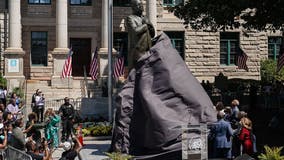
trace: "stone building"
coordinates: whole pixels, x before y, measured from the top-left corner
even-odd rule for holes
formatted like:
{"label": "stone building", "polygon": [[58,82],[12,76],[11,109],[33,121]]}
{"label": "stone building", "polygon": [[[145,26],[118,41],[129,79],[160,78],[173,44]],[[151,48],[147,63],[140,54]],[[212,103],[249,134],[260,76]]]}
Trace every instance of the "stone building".
{"label": "stone building", "polygon": [[[108,17],[108,11],[107,0],[10,0],[6,1],[2,0],[1,3],[8,3],[9,18],[8,43],[3,56],[5,59],[4,75],[8,79],[10,88],[18,86],[26,86],[28,94],[32,94],[36,88],[41,88],[50,99],[59,98],[66,96],[76,98],[85,96],[90,92],[95,95],[100,92],[100,86],[102,79],[107,76],[107,57],[108,39],[107,35]],[[237,30],[222,32],[196,31],[189,28],[185,28],[182,21],[167,11],[166,6],[173,5],[182,2],[182,0],[144,0],[145,8],[145,13],[154,25],[158,33],[163,31],[171,38],[172,42],[194,75],[199,80],[208,80],[213,82],[215,77],[221,72],[229,78],[260,79],[260,60],[267,58],[277,59],[280,44],[282,40],[280,33],[260,32],[255,31],[245,32],[241,30]],[[131,14],[131,9],[129,5],[130,0],[113,0],[114,5],[113,10],[113,45],[115,50],[120,50],[122,44],[127,46],[127,32],[124,25],[124,18]],[[99,47],[100,79],[98,83],[91,80],[88,74],[90,67],[90,63],[96,47]],[[72,65],[73,69],[72,76],[69,80],[60,78],[62,68],[70,46],[72,47],[74,53]],[[236,62],[237,51],[240,46],[248,57],[247,64],[249,71],[242,69],[238,69]],[[127,56],[127,50],[123,48],[123,54]],[[83,77],[87,74],[87,78]]]}

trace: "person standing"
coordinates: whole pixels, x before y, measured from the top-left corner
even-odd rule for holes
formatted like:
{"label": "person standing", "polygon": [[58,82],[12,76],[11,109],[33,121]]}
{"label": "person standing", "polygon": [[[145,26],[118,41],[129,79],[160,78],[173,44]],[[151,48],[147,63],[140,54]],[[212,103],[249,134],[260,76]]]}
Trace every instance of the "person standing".
{"label": "person standing", "polygon": [[21,150],[25,150],[25,136],[21,128],[23,127],[23,123],[22,119],[17,119],[14,123],[12,132],[12,136],[11,140],[12,138],[11,146],[17,149]]}
{"label": "person standing", "polygon": [[64,103],[59,109],[59,113],[61,116],[63,128],[62,132],[62,136],[61,138],[62,142],[64,142],[68,140],[68,139],[71,135],[73,127],[74,118],[75,112],[74,108],[72,104],[70,104],[70,99],[67,97],[64,98]]}
{"label": "person standing", "polygon": [[58,135],[58,125],[57,125],[60,121],[60,117],[57,115],[55,113],[52,108],[48,108],[46,112],[45,113],[45,121],[46,125],[45,132],[45,137],[47,140],[47,141],[52,143],[52,147],[55,148],[57,148],[59,144]]}
{"label": "person standing", "polygon": [[223,119],[225,114],[223,112],[219,111],[217,114],[217,116],[218,122],[213,125],[212,130],[214,136],[215,134],[215,138],[213,144],[213,150],[214,158],[225,158],[230,159],[231,157],[231,150],[232,144],[231,137],[233,134],[233,130],[231,127],[230,123],[226,121]]}
{"label": "person standing", "polygon": [[128,31],[128,49],[129,53],[128,56],[128,60],[129,72],[134,66],[134,65],[139,58],[150,48],[152,44],[151,40],[155,35],[155,31],[153,25],[147,18],[143,16],[143,5],[141,1],[142,0],[131,0],[131,6],[133,14],[128,16],[126,19],[126,27]]}
{"label": "person standing", "polygon": [[39,89],[37,89],[35,93],[32,95],[31,106],[32,112],[36,112],[36,97],[38,94]]}
{"label": "person standing", "polygon": [[38,121],[42,123],[43,122],[44,108],[45,100],[44,95],[43,95],[41,90],[39,90],[38,93],[35,98],[35,102],[36,106],[35,109],[36,107],[35,112],[37,113]]}
{"label": "person standing", "polygon": [[252,123],[250,119],[246,117],[243,117],[240,122],[242,127],[239,135],[239,139],[241,143],[243,148],[242,150],[242,154],[247,154],[251,156],[252,156],[254,152],[253,143],[253,138],[255,138],[252,132]]}
{"label": "person standing", "polygon": [[1,103],[5,105],[6,107],[6,93],[7,91],[3,88],[5,87],[0,87],[0,99]]}

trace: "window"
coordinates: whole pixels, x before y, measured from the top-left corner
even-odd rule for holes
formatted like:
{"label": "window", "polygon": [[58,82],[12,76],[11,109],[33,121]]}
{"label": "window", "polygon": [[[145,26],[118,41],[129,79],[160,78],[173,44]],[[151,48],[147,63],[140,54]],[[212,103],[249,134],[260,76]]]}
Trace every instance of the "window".
{"label": "window", "polygon": [[114,32],[113,45],[113,49],[114,47],[117,51],[121,51],[123,56],[124,56],[124,61],[125,66],[128,66],[127,58],[128,52],[128,33],[126,32],[116,32],[115,34]]}
{"label": "window", "polygon": [[268,37],[268,58],[271,59],[275,60],[276,61],[279,55],[281,45],[282,41],[282,38],[280,37]]}
{"label": "window", "polygon": [[184,32],[167,31],[166,31],[165,32],[169,37],[173,46],[178,52],[183,59],[184,59]]}
{"label": "window", "polygon": [[237,32],[221,32],[220,35],[220,64],[223,65],[234,65],[236,64],[237,56],[237,52],[239,49],[239,33]]}
{"label": "window", "polygon": [[70,0],[70,5],[78,5],[87,6],[91,6],[92,4],[92,0]]}
{"label": "window", "polygon": [[32,65],[47,66],[47,32],[32,32],[31,35],[31,63]]}
{"label": "window", "polygon": [[113,5],[116,6],[125,7],[129,7],[130,5],[130,1],[132,0],[113,0]]}
{"label": "window", "polygon": [[28,3],[31,4],[51,4],[51,0],[29,0]]}
{"label": "window", "polygon": [[163,0],[163,5],[166,6],[174,6],[184,2],[184,0]]}

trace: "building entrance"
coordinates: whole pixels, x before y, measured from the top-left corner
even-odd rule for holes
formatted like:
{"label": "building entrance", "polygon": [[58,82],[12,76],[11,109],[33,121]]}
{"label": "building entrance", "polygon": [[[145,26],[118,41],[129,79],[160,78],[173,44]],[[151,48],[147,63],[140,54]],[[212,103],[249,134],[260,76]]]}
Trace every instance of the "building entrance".
{"label": "building entrance", "polygon": [[91,39],[89,38],[71,38],[70,41],[70,46],[72,46],[73,53],[72,60],[72,76],[75,77],[83,77],[84,75],[84,67],[85,65],[87,75],[87,77],[90,69],[91,55]]}

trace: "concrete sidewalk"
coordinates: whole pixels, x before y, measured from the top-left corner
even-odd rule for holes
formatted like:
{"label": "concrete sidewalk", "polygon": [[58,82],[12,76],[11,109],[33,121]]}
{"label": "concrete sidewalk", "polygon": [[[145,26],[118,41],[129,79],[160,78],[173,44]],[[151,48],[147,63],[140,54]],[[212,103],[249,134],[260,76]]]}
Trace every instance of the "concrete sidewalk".
{"label": "concrete sidewalk", "polygon": [[[104,152],[108,152],[107,151],[109,148],[111,141],[109,140],[86,140],[88,141],[84,141],[84,145],[81,151],[80,152],[84,159],[82,160],[101,160],[107,158],[107,156],[105,156]],[[61,156],[61,155],[64,151],[64,149],[63,148],[59,148],[54,151],[52,156],[53,160],[59,160]],[[78,160],[78,158],[75,159]]]}

